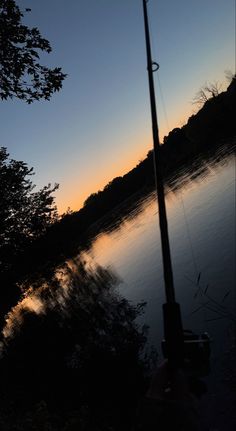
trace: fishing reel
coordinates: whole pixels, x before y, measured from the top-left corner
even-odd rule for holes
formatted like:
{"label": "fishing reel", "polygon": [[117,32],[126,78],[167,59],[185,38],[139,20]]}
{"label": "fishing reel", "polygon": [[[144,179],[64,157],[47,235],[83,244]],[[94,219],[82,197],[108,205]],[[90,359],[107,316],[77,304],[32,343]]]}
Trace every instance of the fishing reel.
{"label": "fishing reel", "polygon": [[195,334],[193,331],[185,330],[182,327],[181,313],[179,304],[175,302],[163,304],[164,335],[165,338],[162,342],[162,348],[164,357],[167,358],[172,368],[184,368],[188,375],[200,378],[209,374],[210,368],[210,337],[206,332],[200,335]]}
{"label": "fishing reel", "polygon": [[[210,344],[210,338],[207,331],[200,335],[198,335],[193,332],[189,330],[183,330],[183,366],[186,371],[190,374],[196,377],[203,377],[209,374],[210,370],[210,351],[211,353]],[[164,358],[168,358],[167,345],[166,340],[162,340],[162,347]]]}

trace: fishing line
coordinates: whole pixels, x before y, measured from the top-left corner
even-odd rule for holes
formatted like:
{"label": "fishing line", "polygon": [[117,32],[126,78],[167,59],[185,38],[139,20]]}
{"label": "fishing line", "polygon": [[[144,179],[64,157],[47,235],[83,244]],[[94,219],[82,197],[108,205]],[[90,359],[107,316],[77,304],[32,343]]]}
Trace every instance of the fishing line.
{"label": "fishing line", "polygon": [[171,133],[170,132],[170,127],[169,123],[168,118],[166,107],[165,100],[163,94],[160,78],[160,73],[161,72],[157,71],[157,76],[159,91],[162,105],[165,119],[166,125],[167,134]]}
{"label": "fishing line", "polygon": [[182,206],[184,218],[185,227],[186,227],[187,236],[189,243],[191,253],[192,261],[196,277],[196,281],[197,279],[199,282],[201,272],[199,270],[194,250],[193,243],[188,220],[185,206],[183,196],[181,191],[179,192],[180,196],[180,199]]}
{"label": "fishing line", "polygon": [[187,359],[189,363],[189,367],[195,367],[195,361],[198,365],[199,371],[202,375],[201,366],[202,364],[208,371],[209,367],[210,345],[209,347],[210,340],[208,335],[204,333],[204,338],[190,331],[183,331],[181,311],[179,303],[175,300],[175,291],[169,237],[165,199],[164,186],[162,171],[161,151],[158,133],[158,126],[156,110],[155,89],[153,74],[159,67],[157,63],[153,61],[152,57],[147,10],[147,4],[148,0],[143,0],[143,9],[146,49],[150,103],[152,124],[155,171],[157,197],[159,212],[159,222],[162,252],[164,283],[165,281],[165,297],[166,301],[163,305],[163,316],[164,330],[163,351],[164,356],[168,361],[168,377],[169,381],[168,386],[173,391],[175,384],[175,371],[182,367]]}
{"label": "fishing line", "polygon": [[[183,198],[182,193],[181,191],[180,194],[180,199],[182,204],[183,212],[185,223],[187,235],[189,241],[192,259],[193,264],[195,273],[196,275],[196,280],[199,275],[200,274],[195,255],[190,230]],[[161,101],[164,115],[168,133],[170,132],[170,127],[169,123],[168,118],[165,101],[164,97],[160,78],[160,74],[159,69],[156,74],[157,76],[159,91]],[[156,40],[153,34],[152,22],[150,19],[150,14],[148,10],[149,19],[150,35],[151,43],[153,48],[152,50],[154,53],[154,57],[157,55]]]}
{"label": "fishing line", "polygon": [[[201,271],[199,271],[199,268],[195,254],[193,245],[192,236],[190,230],[189,222],[188,219],[184,202],[183,196],[181,190],[180,191],[180,201],[181,201],[184,218],[184,225],[185,223],[187,237],[189,244],[190,249],[191,257],[196,278],[196,280],[194,284],[197,289],[196,294],[195,292],[194,298],[196,298],[198,294],[202,297],[206,296],[205,295],[204,291],[205,292],[202,288],[200,283]],[[203,330],[205,329],[209,330],[208,324],[207,307],[203,305],[202,310],[202,319]],[[208,290],[208,285],[207,288]]]}
{"label": "fishing line", "polygon": [[[157,77],[158,89],[159,91],[160,99],[164,116],[164,120],[166,124],[165,126],[167,133],[165,134],[169,134],[170,130],[170,128],[168,118],[165,101],[163,93],[162,88],[160,77],[160,71],[159,68],[154,76],[154,83],[156,80],[156,75]],[[150,18],[150,14],[149,10],[147,11],[148,15],[149,23],[150,37],[153,55],[153,61],[157,61],[158,57],[158,51],[156,41],[156,37],[155,39],[154,34],[152,26],[152,22]]]}
{"label": "fishing line", "polygon": [[[198,266],[194,250],[192,238],[189,224],[185,206],[182,193],[180,190],[180,200],[182,204],[182,208],[184,219],[185,226],[185,230],[189,244],[191,257],[196,278],[196,284],[197,291],[194,297],[196,298],[198,294],[202,296],[204,291],[201,287],[199,282],[200,282],[201,273]],[[170,132],[170,128],[165,101],[162,88],[159,70],[156,72],[157,78],[157,82],[159,91],[160,99],[164,116],[164,120],[166,124],[167,134],[171,133]],[[158,59],[157,55],[158,51],[156,45],[156,38],[154,37],[153,30],[152,22],[149,18],[150,28],[150,38],[153,49],[154,56],[152,60]],[[202,320],[205,326],[207,321],[206,310],[204,307],[202,311],[203,312],[203,316]],[[154,83],[155,81],[155,75],[154,77]],[[150,16],[149,10],[148,15]]]}

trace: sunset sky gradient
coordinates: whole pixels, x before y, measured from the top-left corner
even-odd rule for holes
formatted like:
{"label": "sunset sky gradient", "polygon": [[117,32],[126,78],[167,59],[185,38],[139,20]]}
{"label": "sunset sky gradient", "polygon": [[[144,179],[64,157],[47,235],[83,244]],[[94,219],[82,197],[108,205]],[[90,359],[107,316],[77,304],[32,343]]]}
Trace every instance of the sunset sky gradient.
{"label": "sunset sky gradient", "polygon": [[[39,1],[23,0],[17,2],[21,8],[30,7],[32,12],[26,15],[25,23],[39,28],[43,36],[49,39],[54,51],[49,55],[43,55],[41,62],[53,66],[60,66],[68,76],[61,91],[53,96],[50,102],[39,102],[29,105],[16,100],[0,103],[1,126],[1,146],[6,146],[12,158],[24,161],[35,168],[34,182],[41,187],[49,183],[59,182],[60,186],[56,200],[60,212],[66,211],[67,207],[75,210],[80,208],[88,195],[102,188],[116,176],[122,175],[136,165],[152,147],[151,128],[142,6],[142,0],[43,0]],[[198,89],[207,82],[219,81],[224,82],[224,71],[229,70],[235,73],[235,0],[149,0],[148,6],[150,20],[153,60],[160,64],[160,70],[155,78],[158,116],[161,140],[173,127],[181,126],[196,108],[191,102]]]}

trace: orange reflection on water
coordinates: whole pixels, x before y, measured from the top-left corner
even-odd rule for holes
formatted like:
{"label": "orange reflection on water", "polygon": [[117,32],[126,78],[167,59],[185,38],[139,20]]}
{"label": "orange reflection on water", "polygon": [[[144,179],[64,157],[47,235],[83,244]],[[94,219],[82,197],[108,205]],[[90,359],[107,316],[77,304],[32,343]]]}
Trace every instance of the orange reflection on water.
{"label": "orange reflection on water", "polygon": [[44,308],[43,302],[38,297],[34,295],[30,296],[30,295],[26,297],[15,306],[8,315],[6,319],[6,323],[5,326],[3,330],[3,334],[5,338],[11,336],[13,328],[16,329],[14,328],[21,327],[19,326],[23,323],[24,315],[24,310],[28,310],[38,314],[42,313]]}
{"label": "orange reflection on water", "polygon": [[[142,247],[144,233],[151,231],[153,228],[153,216],[157,211],[157,206],[155,198],[155,194],[151,194],[142,201],[138,207],[133,210],[130,214],[118,222],[117,227],[110,232],[99,234],[92,245],[91,249],[89,251],[89,255],[97,262],[102,265],[108,266],[114,264],[112,262],[129,260],[131,253],[132,255]],[[158,219],[154,218],[154,223],[156,223]],[[135,245],[135,251],[134,248],[134,243]]]}

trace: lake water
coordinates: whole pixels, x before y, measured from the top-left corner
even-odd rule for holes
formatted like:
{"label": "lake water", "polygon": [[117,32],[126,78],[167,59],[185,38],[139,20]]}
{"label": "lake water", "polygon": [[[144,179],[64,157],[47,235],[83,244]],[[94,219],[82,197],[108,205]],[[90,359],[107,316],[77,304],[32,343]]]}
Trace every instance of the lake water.
{"label": "lake water", "polygon": [[[232,389],[236,382],[235,375],[235,322],[236,316],[235,271],[235,160],[232,155],[227,157],[220,156],[209,164],[202,162],[195,172],[186,172],[180,176],[178,183],[168,190],[166,199],[176,296],[181,306],[183,323],[184,328],[199,332],[207,331],[212,339],[211,348],[211,373],[207,380],[209,391],[204,400],[205,413],[209,418],[212,427],[215,418],[215,429],[233,430],[235,425],[234,400]],[[101,265],[110,267],[122,281],[119,288],[122,295],[134,302],[147,301],[145,312],[139,323],[149,325],[149,340],[161,354],[161,340],[163,336],[162,305],[165,301],[156,195],[153,191],[141,201],[137,208],[110,232],[99,234],[88,253],[89,257]]]}
{"label": "lake water", "polygon": [[[208,393],[202,399],[202,416],[206,416],[206,422],[210,424],[208,429],[233,431],[236,427],[235,400],[236,375],[235,370],[235,332],[236,310],[235,281],[235,160],[231,152],[220,150],[213,157],[196,160],[194,164],[186,166],[173,178],[167,181],[166,200],[176,297],[181,306],[183,326],[197,333],[208,332],[211,338],[211,373],[206,379]],[[85,258],[112,270],[120,281],[118,288],[121,295],[134,303],[146,301],[145,313],[139,318],[139,325],[149,325],[149,344],[154,345],[161,358],[161,341],[163,337],[162,306],[165,300],[156,193],[152,192],[139,199],[135,205],[128,205],[131,211],[122,212],[122,218],[112,216],[113,223],[104,224],[104,229],[93,239],[91,247],[83,254]],[[20,308],[25,306],[39,314],[42,310],[42,302],[32,292],[17,306],[12,310],[13,322]],[[11,317],[7,324],[11,329]]]}
{"label": "lake water", "polygon": [[[215,165],[209,165],[194,178],[182,178],[182,186],[174,191],[168,190],[166,201],[176,294],[177,300],[181,305],[184,326],[196,331],[209,329],[210,333],[215,333],[216,319],[221,320],[220,328],[227,319],[223,319],[224,314],[230,316],[235,300],[235,162],[232,156]],[[89,252],[89,256],[103,266],[110,266],[121,279],[120,292],[129,299],[135,302],[146,301],[147,305],[143,319],[150,327],[150,339],[155,345],[162,335],[162,312],[161,305],[165,302],[158,218],[158,212],[155,192],[152,192],[139,203],[139,208],[134,210],[134,214],[130,214],[117,228],[110,233],[101,233],[95,240]],[[201,272],[199,284],[203,290],[207,290],[207,297],[197,293],[199,286],[196,282]],[[213,298],[210,304],[211,310],[205,307],[198,312],[193,312],[209,300]],[[219,307],[220,313],[215,312]]]}

